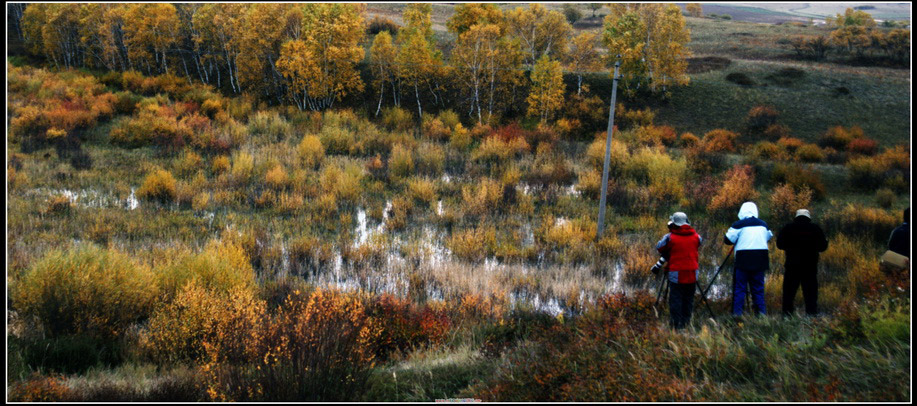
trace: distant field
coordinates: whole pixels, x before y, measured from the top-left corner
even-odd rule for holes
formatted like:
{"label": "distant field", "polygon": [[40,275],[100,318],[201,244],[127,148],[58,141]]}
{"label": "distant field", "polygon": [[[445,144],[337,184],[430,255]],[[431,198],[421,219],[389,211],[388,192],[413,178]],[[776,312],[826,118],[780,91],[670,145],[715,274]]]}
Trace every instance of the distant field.
{"label": "distant field", "polygon": [[[675,126],[684,131],[702,133],[714,128],[742,129],[744,118],[751,107],[761,104],[774,106],[780,113],[780,121],[791,128],[793,135],[814,142],[829,126],[841,125],[845,126],[860,125],[868,135],[885,145],[907,143],[910,133],[909,84],[907,78],[869,75],[865,69],[835,69],[822,65],[793,65],[784,63],[736,60],[727,69],[693,75],[691,85],[674,90],[671,102],[658,111],[659,120]],[[766,77],[790,65],[806,72],[802,78],[787,86],[781,86]],[[745,73],[755,82],[754,86],[745,87],[726,81],[724,76],[733,72]]]}
{"label": "distant field", "polygon": [[843,13],[847,7],[870,7],[865,10],[876,18],[881,19],[910,20],[911,7],[909,3],[850,3],[828,2],[814,2],[812,3],[738,3],[730,5],[704,5],[705,9],[709,7],[752,7],[796,16],[816,18],[822,18],[836,15],[838,13]]}

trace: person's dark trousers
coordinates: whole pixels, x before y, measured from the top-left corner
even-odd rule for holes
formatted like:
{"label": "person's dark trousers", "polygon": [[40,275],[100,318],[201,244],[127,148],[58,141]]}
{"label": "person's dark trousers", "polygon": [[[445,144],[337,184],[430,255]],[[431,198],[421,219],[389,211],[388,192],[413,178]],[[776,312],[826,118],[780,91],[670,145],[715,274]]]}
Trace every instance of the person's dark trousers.
{"label": "person's dark trousers", "polygon": [[692,312],[694,295],[696,287],[694,283],[688,283],[684,284],[678,283],[670,283],[669,301],[670,309],[670,323],[676,329],[682,329],[686,327],[690,321]]}
{"label": "person's dark trousers", "polygon": [[759,271],[747,272],[740,269],[735,269],[735,283],[734,288],[733,311],[733,316],[742,316],[746,294],[750,290],[754,306],[757,314],[761,315],[765,315],[764,284],[764,270]]}
{"label": "person's dark trousers", "polygon": [[784,276],[783,285],[783,311],[784,315],[792,315],[795,309],[794,304],[796,293],[801,284],[802,290],[807,315],[813,316],[817,314],[817,300],[818,294],[817,271],[813,270],[806,271],[787,268]]}

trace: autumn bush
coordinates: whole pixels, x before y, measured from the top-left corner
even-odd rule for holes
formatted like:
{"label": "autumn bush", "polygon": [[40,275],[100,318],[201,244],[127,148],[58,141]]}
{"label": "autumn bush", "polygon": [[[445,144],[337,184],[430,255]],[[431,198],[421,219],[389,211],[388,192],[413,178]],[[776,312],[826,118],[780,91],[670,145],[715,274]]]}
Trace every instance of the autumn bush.
{"label": "autumn bush", "polygon": [[412,113],[408,110],[397,107],[390,107],[383,109],[381,121],[386,128],[396,131],[407,131],[411,129],[414,124],[414,119]]}
{"label": "autumn bush", "polygon": [[594,247],[593,243],[595,224],[582,219],[572,220],[561,219],[553,221],[543,218],[541,228],[536,235],[536,239],[543,244],[543,249],[556,256],[558,262],[579,263],[584,262],[593,256]]}
{"label": "autumn bush", "polygon": [[247,184],[254,174],[255,165],[254,164],[254,157],[249,152],[243,151],[235,151],[232,155],[230,173],[233,180],[237,185],[242,185]]}
{"label": "autumn bush", "polygon": [[877,244],[882,244],[886,243],[891,232],[898,224],[900,217],[880,208],[872,208],[849,203],[841,208],[834,208],[825,214],[825,223],[826,229],[836,232],[860,237],[867,241],[871,241]]}
{"label": "autumn bush", "polygon": [[356,144],[356,136],[354,132],[347,128],[325,124],[319,134],[320,142],[326,149],[329,154],[350,154]]}
{"label": "autumn bush", "polygon": [[875,200],[877,204],[881,207],[885,209],[890,209],[894,205],[896,198],[895,192],[888,188],[881,188],[876,191],[875,196]]}
{"label": "autumn bush", "polygon": [[408,148],[400,144],[394,146],[388,162],[388,166],[391,177],[395,178],[395,179],[407,177],[414,173],[415,168],[412,151]]}
{"label": "autumn bush", "polygon": [[515,157],[529,150],[530,146],[523,137],[514,137],[506,140],[499,135],[494,135],[486,138],[471,154],[471,159],[478,162],[488,165],[494,165],[504,162],[510,158]]}
{"label": "autumn bush", "polygon": [[72,389],[68,387],[61,376],[46,376],[36,373],[25,380],[13,382],[9,388],[8,396],[8,400],[12,402],[62,402],[71,401],[75,397]]}
{"label": "autumn bush", "polygon": [[374,352],[377,359],[386,360],[393,356],[397,356],[422,347],[441,345],[445,339],[451,327],[451,319],[445,310],[441,308],[435,308],[429,305],[420,306],[407,299],[388,294],[383,294],[373,298],[367,306],[367,313],[376,323],[379,329],[378,337],[374,344]]}
{"label": "autumn bush", "polygon": [[[851,186],[857,189],[871,190],[884,185],[900,191],[907,190],[906,186],[910,178],[909,174],[910,160],[905,148],[901,147],[888,148],[880,154],[872,157],[866,156],[855,157],[849,160],[846,165]],[[896,177],[901,179],[896,181]]]}
{"label": "autumn bush", "polygon": [[110,339],[123,335],[128,327],[148,316],[158,293],[158,285],[153,273],[146,266],[136,263],[125,254],[113,249],[102,248],[92,244],[81,244],[70,249],[51,251],[29,268],[19,280],[13,283],[10,291],[13,307],[21,316],[33,321],[48,338],[76,334],[81,334],[100,339]]}
{"label": "autumn bush", "polygon": [[865,155],[874,155],[876,152],[878,143],[874,140],[865,137],[861,138],[854,139],[847,144],[847,151],[852,154]]}
{"label": "autumn bush", "polygon": [[649,108],[639,109],[629,109],[623,104],[619,103],[615,109],[615,122],[622,131],[633,128],[652,125],[656,113]]}
{"label": "autumn bush", "polygon": [[333,165],[326,165],[323,169],[320,176],[320,181],[321,187],[325,195],[333,197],[334,199],[352,203],[359,201],[361,191],[360,186],[363,176],[362,168],[355,165],[348,165],[343,168]]}
{"label": "autumn bush", "polygon": [[436,190],[433,182],[427,179],[414,177],[410,179],[407,186],[407,193],[415,202],[419,202],[425,205],[432,205],[436,198]]}
{"label": "autumn bush", "polygon": [[170,172],[163,169],[155,169],[145,177],[143,183],[137,191],[137,197],[141,199],[156,201],[163,203],[169,202],[175,200],[176,196],[176,181]]}
{"label": "autumn bush", "polygon": [[249,118],[248,126],[248,130],[254,140],[260,143],[269,143],[283,140],[291,135],[292,127],[287,121],[276,112],[260,111]]}
{"label": "autumn bush", "polygon": [[780,145],[776,143],[767,141],[762,141],[754,144],[749,152],[750,157],[760,160],[774,160],[772,161],[786,160],[788,157],[786,150]]}
{"label": "autumn bush", "polygon": [[737,213],[740,205],[744,202],[756,199],[758,195],[755,189],[755,177],[753,168],[749,166],[736,165],[725,174],[723,183],[719,190],[710,202],[708,208],[709,210],[717,212],[733,212]]}
{"label": "autumn bush", "polygon": [[794,164],[778,164],[773,167],[770,176],[770,180],[773,185],[785,184],[792,187],[796,192],[806,188],[812,190],[812,197],[816,200],[821,200],[825,198],[827,191],[819,173],[810,168]]}
{"label": "autumn bush", "polygon": [[664,200],[677,201],[684,196],[684,186],[687,176],[687,162],[683,159],[677,160],[672,158],[662,150],[647,148],[643,148],[633,154],[625,164],[624,172],[627,177],[649,185],[650,191],[656,198]]}
{"label": "autumn bush", "polygon": [[[144,343],[146,352],[151,359],[160,364],[170,364],[185,361],[205,362],[207,358],[207,350],[217,346],[225,351],[226,346],[243,346],[248,345],[253,349],[251,340],[257,338],[260,328],[258,323],[264,312],[264,304],[253,297],[253,290],[240,287],[233,287],[226,291],[211,290],[194,280],[182,286],[173,299],[161,303],[151,316]],[[239,354],[223,354],[227,357],[239,358]]]}
{"label": "autumn bush", "polygon": [[466,214],[474,216],[481,216],[494,211],[500,209],[503,198],[503,186],[498,182],[490,178],[483,178],[476,186],[470,185],[462,187],[461,193],[463,205],[463,210]]}
{"label": "autumn bush", "polygon": [[739,135],[731,131],[720,129],[716,129],[710,131],[705,134],[701,142],[701,146],[705,152],[714,153],[732,152],[736,150],[735,142]]}
{"label": "autumn bush", "polygon": [[793,218],[796,210],[810,207],[813,199],[813,191],[804,185],[798,192],[792,186],[785,184],[781,184],[774,188],[770,196],[771,202],[771,214],[773,218],[779,221],[788,221]]}
{"label": "autumn bush", "polygon": [[424,142],[419,144],[416,150],[416,156],[415,165],[418,173],[430,176],[439,176],[443,171],[446,157],[445,152],[439,144],[428,142]]}
{"label": "autumn bush", "polygon": [[759,135],[763,134],[764,130],[777,123],[778,113],[776,109],[771,106],[759,105],[750,109],[746,117],[746,125],[749,132],[754,135]]}
{"label": "autumn bush", "polygon": [[446,245],[457,258],[473,262],[480,262],[484,260],[495,251],[496,243],[496,228],[483,226],[482,227],[472,228],[460,231],[456,231],[452,233]]}
{"label": "autumn bush", "polygon": [[181,291],[185,285],[194,282],[202,288],[214,292],[226,292],[235,288],[252,289],[255,283],[255,274],[248,255],[240,243],[226,238],[210,241],[200,253],[174,253],[168,262],[157,267],[156,274],[163,296],[167,301]]}
{"label": "autumn bush", "polygon": [[305,135],[298,146],[297,151],[299,159],[303,166],[307,168],[314,168],[320,164],[324,158],[325,154],[325,150],[319,137],[314,135]]}
{"label": "autumn bush", "polygon": [[840,126],[835,126],[828,129],[819,139],[819,144],[825,147],[830,147],[839,150],[846,150],[848,146],[853,140],[863,138],[864,134],[863,130],[858,126],[854,126],[847,128]]}
{"label": "autumn bush", "polygon": [[824,161],[825,155],[821,148],[814,144],[805,144],[796,149],[795,155],[796,159],[802,162],[809,163],[816,163]]}
{"label": "autumn bush", "polygon": [[[246,346],[246,341],[219,340],[222,345],[207,345],[208,362],[202,366],[206,375],[207,392],[211,400],[235,400],[239,401],[266,400],[274,401],[352,399],[358,395],[376,361],[374,350],[380,332],[377,323],[370,317],[363,301],[356,296],[331,290],[317,289],[309,293],[294,290],[265,328],[255,331],[253,336],[247,340],[251,345]],[[235,352],[239,357],[227,356]]]}
{"label": "autumn bush", "polygon": [[429,114],[424,114],[422,121],[422,132],[425,136],[437,141],[447,139],[451,133],[450,129],[443,123],[441,119]]}
{"label": "autumn bush", "polygon": [[[630,156],[629,149],[626,144],[614,138],[613,137],[611,147],[611,154],[609,172],[612,175],[619,175],[623,173],[625,163]],[[586,161],[591,167],[600,171],[603,170],[605,153],[606,153],[606,140],[603,132],[601,137],[597,137],[588,147],[586,153]]]}

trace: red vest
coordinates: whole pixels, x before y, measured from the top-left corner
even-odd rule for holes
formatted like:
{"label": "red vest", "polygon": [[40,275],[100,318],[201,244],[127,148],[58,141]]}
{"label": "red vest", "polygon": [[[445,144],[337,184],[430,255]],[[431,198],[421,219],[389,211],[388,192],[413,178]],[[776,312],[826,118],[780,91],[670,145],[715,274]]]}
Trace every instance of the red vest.
{"label": "red vest", "polygon": [[700,242],[699,236],[691,226],[686,224],[673,229],[669,237],[669,241],[666,247],[669,254],[669,259],[667,265],[667,270],[671,272],[678,271],[678,283],[692,283],[696,282],[696,270],[698,270],[698,249]]}

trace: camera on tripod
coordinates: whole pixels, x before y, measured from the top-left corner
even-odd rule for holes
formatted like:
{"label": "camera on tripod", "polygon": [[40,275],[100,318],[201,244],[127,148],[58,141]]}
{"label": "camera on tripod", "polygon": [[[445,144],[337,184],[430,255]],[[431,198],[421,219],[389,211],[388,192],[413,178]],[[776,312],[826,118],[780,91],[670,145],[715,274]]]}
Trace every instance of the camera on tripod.
{"label": "camera on tripod", "polygon": [[665,257],[660,257],[656,263],[651,267],[650,271],[654,274],[658,274],[660,270],[662,270],[665,265],[667,261]]}

